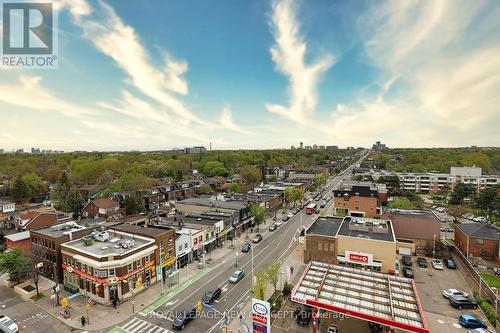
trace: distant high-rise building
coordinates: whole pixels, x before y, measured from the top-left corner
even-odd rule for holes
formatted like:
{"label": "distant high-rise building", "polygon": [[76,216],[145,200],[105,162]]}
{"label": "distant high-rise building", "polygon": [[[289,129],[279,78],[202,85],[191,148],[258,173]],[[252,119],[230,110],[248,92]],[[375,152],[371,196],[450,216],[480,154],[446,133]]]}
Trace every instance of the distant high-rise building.
{"label": "distant high-rise building", "polygon": [[207,151],[207,149],[205,147],[201,146],[193,146],[195,147],[190,147],[184,148],[184,153],[188,154],[197,153],[203,153]]}
{"label": "distant high-rise building", "polygon": [[18,149],[14,152],[17,154],[23,154],[24,153],[24,149],[20,148],[22,149]]}
{"label": "distant high-rise building", "polygon": [[303,149],[303,142],[300,142],[300,149]]}
{"label": "distant high-rise building", "polygon": [[373,144],[372,148],[373,150],[378,152],[382,151],[387,148],[386,145],[381,143],[381,141],[378,141],[374,144]]}
{"label": "distant high-rise building", "polygon": [[311,147],[315,150],[319,148],[318,147],[317,144],[315,144]]}
{"label": "distant high-rise building", "polygon": [[4,149],[0,149],[0,154],[4,154]]}
{"label": "distant high-rise building", "polygon": [[330,151],[335,151],[339,149],[339,147],[335,145],[329,145],[331,146],[326,146],[326,149]]}
{"label": "distant high-rise building", "polygon": [[33,148],[32,146],[31,150],[31,154],[36,155],[40,154],[41,150],[40,152],[40,148]]}

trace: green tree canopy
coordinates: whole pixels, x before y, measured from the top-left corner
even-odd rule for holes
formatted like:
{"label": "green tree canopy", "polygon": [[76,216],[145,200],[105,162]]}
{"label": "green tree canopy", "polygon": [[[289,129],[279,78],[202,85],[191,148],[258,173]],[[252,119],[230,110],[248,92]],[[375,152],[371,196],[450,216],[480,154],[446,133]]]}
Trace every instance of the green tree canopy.
{"label": "green tree canopy", "polygon": [[9,274],[9,280],[14,282],[19,283],[30,277],[33,267],[32,263],[29,257],[22,254],[22,248],[15,248],[10,251],[0,254],[0,274]]}
{"label": "green tree canopy", "polygon": [[254,184],[260,182],[262,179],[262,173],[260,169],[249,165],[245,165],[247,166],[243,166],[240,170],[240,174],[241,176],[245,181],[246,183],[250,184]]}

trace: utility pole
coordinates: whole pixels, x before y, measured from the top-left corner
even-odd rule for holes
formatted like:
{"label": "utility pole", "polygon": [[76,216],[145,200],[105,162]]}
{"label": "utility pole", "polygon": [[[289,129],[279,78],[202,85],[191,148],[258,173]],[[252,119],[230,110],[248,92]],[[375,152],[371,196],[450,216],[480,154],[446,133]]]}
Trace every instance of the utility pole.
{"label": "utility pole", "polygon": [[435,259],[435,247],[436,243],[435,245],[436,240],[436,236],[434,233],[433,238],[433,259]]}

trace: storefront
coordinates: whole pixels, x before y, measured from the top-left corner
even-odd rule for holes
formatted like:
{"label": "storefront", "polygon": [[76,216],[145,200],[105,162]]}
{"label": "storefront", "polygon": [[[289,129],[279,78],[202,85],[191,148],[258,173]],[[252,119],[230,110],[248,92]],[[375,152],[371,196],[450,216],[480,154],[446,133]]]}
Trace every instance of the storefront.
{"label": "storefront", "polygon": [[365,269],[373,271],[381,271],[382,266],[382,262],[378,260],[374,260],[372,254],[346,250],[343,255],[337,255],[337,262],[341,265],[346,265],[347,267],[351,267],[361,269]]}

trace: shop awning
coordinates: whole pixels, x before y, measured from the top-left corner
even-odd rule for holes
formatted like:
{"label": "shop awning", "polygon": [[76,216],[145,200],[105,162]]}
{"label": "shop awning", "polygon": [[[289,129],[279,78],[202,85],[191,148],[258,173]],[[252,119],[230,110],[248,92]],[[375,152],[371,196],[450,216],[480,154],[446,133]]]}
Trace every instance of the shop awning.
{"label": "shop awning", "polygon": [[426,322],[415,285],[412,279],[335,265],[311,261],[293,290],[291,299],[295,302],[311,306],[328,311],[346,314],[355,318],[376,323],[409,332],[426,333],[430,332]]}

